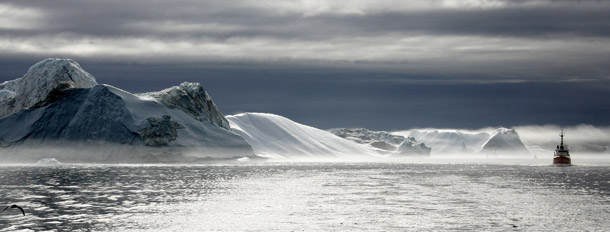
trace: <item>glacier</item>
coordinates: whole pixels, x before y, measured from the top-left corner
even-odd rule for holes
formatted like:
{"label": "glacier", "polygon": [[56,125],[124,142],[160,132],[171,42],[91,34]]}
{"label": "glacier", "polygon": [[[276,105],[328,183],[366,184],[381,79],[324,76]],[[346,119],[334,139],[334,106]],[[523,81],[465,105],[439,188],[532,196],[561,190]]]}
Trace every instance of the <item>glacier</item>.
{"label": "glacier", "polygon": [[369,158],[374,157],[378,158],[387,156],[384,152],[364,144],[360,144],[337,136],[329,132],[295,122],[287,118],[278,115],[266,113],[242,113],[240,114],[226,116],[231,126],[232,130],[241,135],[251,145],[258,156],[277,159],[308,159],[312,158],[319,159],[350,159]]}
{"label": "glacier", "polygon": [[137,161],[193,161],[207,159],[245,157],[254,156],[253,149],[242,137],[230,130],[229,124],[202,86],[197,83],[186,83],[154,93],[134,94],[109,85],[98,84],[93,76],[82,69],[74,60],[50,58],[42,61],[31,67],[23,77],[2,83],[0,89],[0,136],[0,158],[7,160],[36,160],[51,157],[61,160],[106,162]]}

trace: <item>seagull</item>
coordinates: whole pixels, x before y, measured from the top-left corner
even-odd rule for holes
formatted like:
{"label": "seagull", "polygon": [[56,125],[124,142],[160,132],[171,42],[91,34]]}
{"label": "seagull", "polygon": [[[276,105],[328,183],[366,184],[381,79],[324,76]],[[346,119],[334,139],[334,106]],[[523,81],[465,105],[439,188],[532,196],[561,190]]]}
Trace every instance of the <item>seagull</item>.
{"label": "seagull", "polygon": [[12,204],[14,205],[8,206],[1,212],[3,212],[9,208],[18,208],[23,214],[25,217],[25,213],[22,207],[16,205],[16,204]]}

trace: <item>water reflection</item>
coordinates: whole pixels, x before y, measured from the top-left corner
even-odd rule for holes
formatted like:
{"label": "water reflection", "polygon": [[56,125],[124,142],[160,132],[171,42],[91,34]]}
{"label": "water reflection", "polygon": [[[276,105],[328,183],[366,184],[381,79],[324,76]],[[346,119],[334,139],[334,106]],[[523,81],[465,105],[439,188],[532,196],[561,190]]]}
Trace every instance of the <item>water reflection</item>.
{"label": "water reflection", "polygon": [[176,166],[172,165],[62,165],[0,166],[0,189],[3,203],[9,205],[14,203],[24,207],[27,217],[9,209],[0,216],[0,230],[30,229],[35,230],[203,230],[326,230],[439,230],[448,229],[481,230],[503,230],[515,228],[538,230],[569,228],[579,226],[594,230],[608,227],[610,184],[610,167],[600,166],[593,167],[577,166],[570,167],[468,164],[335,164],[277,164]]}
{"label": "water reflection", "polygon": [[232,181],[253,173],[227,166],[191,166],[185,167],[169,166],[26,166],[4,167],[0,169],[1,190],[4,204],[15,203],[24,207],[28,216],[24,217],[8,211],[0,219],[0,228],[10,224],[10,229],[28,228],[35,230],[58,229],[101,228],[109,226],[115,219],[138,213],[154,213],[155,209],[145,207],[152,204],[194,201],[211,193],[227,191],[231,187]]}

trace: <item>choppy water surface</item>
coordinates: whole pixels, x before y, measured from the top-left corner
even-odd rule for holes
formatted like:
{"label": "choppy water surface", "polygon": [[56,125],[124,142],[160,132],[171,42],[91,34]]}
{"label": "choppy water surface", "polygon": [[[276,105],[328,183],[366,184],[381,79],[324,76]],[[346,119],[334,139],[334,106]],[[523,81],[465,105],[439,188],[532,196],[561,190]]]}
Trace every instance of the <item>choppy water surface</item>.
{"label": "choppy water surface", "polygon": [[0,230],[110,230],[115,231],[138,230],[200,231],[204,230],[239,231],[249,230],[258,231],[331,231],[374,230],[397,231],[446,230],[479,230],[494,231],[517,230],[605,230],[610,227],[610,166],[574,166],[568,167],[490,164],[370,163],[262,163],[188,166],[182,165],[60,165],[0,166],[0,195],[2,203],[8,205],[15,203],[27,210],[25,218],[17,209],[10,209],[0,214]]}

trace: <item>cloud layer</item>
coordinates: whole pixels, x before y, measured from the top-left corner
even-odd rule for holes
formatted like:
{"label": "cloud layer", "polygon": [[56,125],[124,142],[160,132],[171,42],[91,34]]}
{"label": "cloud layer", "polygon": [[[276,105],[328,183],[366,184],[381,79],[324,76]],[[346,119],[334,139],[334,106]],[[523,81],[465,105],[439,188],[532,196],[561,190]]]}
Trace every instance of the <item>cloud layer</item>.
{"label": "cloud layer", "polygon": [[470,128],[540,124],[575,125],[581,124],[610,125],[610,109],[607,103],[610,91],[610,2],[594,0],[387,0],[383,1],[351,0],[232,0],[179,0],[175,1],[143,0],[124,1],[33,0],[31,1],[0,1],[0,82],[20,77],[29,66],[47,57],[74,58],[101,82],[136,92],[153,91],[186,81],[201,82],[226,114],[248,111],[275,113],[318,128],[351,127],[391,130],[421,127]]}
{"label": "cloud layer", "polygon": [[4,57],[17,56],[65,56],[101,61],[123,61],[147,63],[246,63],[306,67],[328,67],[354,70],[363,69],[406,74],[443,76],[451,80],[465,80],[480,79],[496,81],[608,79],[610,58],[610,2],[590,0],[581,1],[465,0],[366,1],[360,0],[338,1],[307,0],[281,1],[188,1],[66,1],[11,1],[0,3],[0,52]]}

